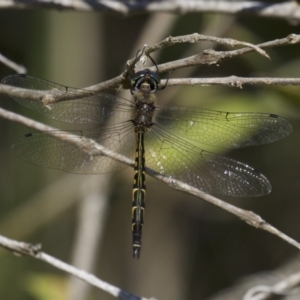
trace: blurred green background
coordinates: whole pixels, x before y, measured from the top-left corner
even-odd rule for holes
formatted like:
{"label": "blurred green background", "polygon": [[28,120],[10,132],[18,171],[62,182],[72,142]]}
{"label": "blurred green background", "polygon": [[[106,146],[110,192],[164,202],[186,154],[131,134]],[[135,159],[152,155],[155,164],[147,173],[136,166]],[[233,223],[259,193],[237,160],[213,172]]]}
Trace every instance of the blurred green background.
{"label": "blurred green background", "polygon": [[[217,299],[217,294],[232,286],[248,275],[275,270],[297,256],[297,250],[278,238],[249,226],[235,217],[199,199],[174,190],[147,176],[147,191],[146,216],[141,257],[138,261],[131,258],[131,193],[133,173],[132,169],[112,174],[95,176],[75,175],[37,167],[16,159],[11,153],[11,146],[16,139],[33,130],[0,118],[0,234],[11,238],[33,243],[42,243],[44,251],[62,260],[93,272],[100,278],[139,296],[167,299]],[[182,35],[196,32],[212,36],[233,38],[255,44],[285,37],[289,34],[299,32],[299,25],[283,20],[201,14],[191,14],[183,16],[167,14],[143,15],[126,18],[110,14],[57,11],[17,11],[1,10],[0,15],[0,53],[28,68],[28,74],[73,87],[86,87],[117,76],[124,70],[125,64],[145,44],[152,45],[171,35]],[[260,198],[221,198],[244,209],[251,210],[294,239],[300,240],[300,184],[300,159],[300,106],[299,87],[246,86],[242,89],[216,86],[169,87],[157,94],[160,105],[181,105],[240,112],[265,112],[277,114],[289,120],[294,128],[293,134],[273,144],[230,151],[223,154],[262,170],[274,187],[271,194]],[[0,248],[0,299],[12,300],[109,299],[114,298],[95,288],[88,289],[51,266],[27,257],[20,258]],[[271,61],[253,53],[222,62],[219,66],[200,66],[172,72],[171,78],[192,77],[250,76],[265,77],[297,77],[300,69],[300,44],[267,50]],[[198,43],[171,47],[154,55],[157,64],[195,54],[205,49],[226,50],[232,49],[210,43]],[[6,97],[1,97],[1,107],[57,127],[69,128],[57,122],[51,121]],[[1,64],[0,77],[12,74],[11,70]]]}

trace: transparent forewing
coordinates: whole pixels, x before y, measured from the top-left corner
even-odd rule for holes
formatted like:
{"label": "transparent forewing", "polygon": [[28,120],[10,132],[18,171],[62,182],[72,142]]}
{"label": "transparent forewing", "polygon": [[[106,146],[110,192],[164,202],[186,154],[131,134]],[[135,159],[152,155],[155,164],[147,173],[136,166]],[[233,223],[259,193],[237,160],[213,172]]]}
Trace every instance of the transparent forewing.
{"label": "transparent forewing", "polygon": [[37,78],[23,75],[13,75],[4,78],[1,82],[5,90],[11,86],[20,88],[19,94],[32,91],[32,93],[39,92],[39,96],[34,98],[29,95],[27,98],[16,95],[11,97],[15,100],[23,105],[43,114],[52,119],[70,123],[87,124],[99,124],[105,121],[112,116],[119,121],[123,120],[127,120],[131,117],[133,105],[132,101],[109,94],[105,93],[94,94],[90,91],[82,89],[77,89],[68,87]]}
{"label": "transparent forewing", "polygon": [[212,110],[183,107],[157,107],[155,113],[155,118],[154,122],[160,126],[165,128],[170,132],[182,137],[190,140],[197,144],[203,144],[221,147],[234,148],[270,143],[286,136],[292,131],[292,127],[290,123],[284,119],[276,115],[271,114],[253,113],[231,113]]}
{"label": "transparent forewing", "polygon": [[112,151],[133,159],[134,151],[134,133],[132,123],[128,123],[116,124],[89,130],[67,132],[57,131],[52,131],[40,133],[34,133],[28,134],[18,140],[13,146],[13,151],[16,156],[30,163],[44,167],[62,170],[67,172],[74,173],[90,174],[105,173],[120,170],[126,168],[127,166],[97,151],[93,151],[94,141],[102,145]]}
{"label": "transparent forewing", "polygon": [[166,131],[162,132],[160,128],[154,125],[146,136],[145,144],[147,145],[145,150],[146,166],[168,177],[185,182],[207,193],[242,197],[243,196],[259,196],[270,193],[272,187],[266,177],[257,170],[247,165],[240,162],[205,151],[180,139]]}

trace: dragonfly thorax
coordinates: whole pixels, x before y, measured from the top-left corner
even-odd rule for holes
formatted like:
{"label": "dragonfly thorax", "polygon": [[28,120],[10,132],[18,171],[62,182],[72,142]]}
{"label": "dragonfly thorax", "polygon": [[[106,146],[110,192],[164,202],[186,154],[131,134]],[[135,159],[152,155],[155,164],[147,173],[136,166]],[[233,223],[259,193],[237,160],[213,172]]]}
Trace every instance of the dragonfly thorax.
{"label": "dragonfly thorax", "polygon": [[141,105],[141,104],[145,104],[154,105],[156,98],[151,89],[149,84],[147,83],[143,83],[140,88],[140,89],[135,92],[134,93],[134,99],[137,107]]}
{"label": "dragonfly thorax", "polygon": [[145,129],[151,127],[153,123],[152,121],[153,115],[155,108],[154,102],[152,101],[148,102],[150,103],[145,103],[141,101],[137,101],[139,102],[136,102],[136,108],[134,114],[133,120],[132,120],[134,125],[136,129],[139,128],[144,127]]}

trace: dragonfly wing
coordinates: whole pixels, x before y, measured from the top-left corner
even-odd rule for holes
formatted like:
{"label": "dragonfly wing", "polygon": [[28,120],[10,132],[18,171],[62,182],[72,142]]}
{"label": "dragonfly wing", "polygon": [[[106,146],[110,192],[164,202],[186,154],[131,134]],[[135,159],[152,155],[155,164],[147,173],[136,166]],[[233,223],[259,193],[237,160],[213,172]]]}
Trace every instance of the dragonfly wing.
{"label": "dragonfly wing", "polygon": [[[24,75],[12,75],[4,78],[1,82],[3,87],[13,99],[21,104],[42,114],[52,119],[70,123],[87,124],[98,124],[106,121],[109,117],[113,117],[118,120],[128,120],[132,114],[132,101],[109,94],[105,93],[100,93],[96,94],[88,90],[71,88],[44,80]],[[11,86],[21,88],[15,95],[8,92]]]}
{"label": "dragonfly wing", "polygon": [[133,144],[134,146],[134,135],[131,124],[127,123],[127,125],[122,123],[121,125],[116,124],[89,130],[64,132],[62,131],[53,131],[38,133],[30,133],[19,139],[13,146],[13,151],[16,156],[30,163],[49,168],[57,169],[72,173],[90,174],[105,173],[120,170],[128,166],[105,155],[93,150],[95,142],[100,144],[112,151],[126,156],[132,158],[134,153]]}
{"label": "dragonfly wing", "polygon": [[274,114],[254,113],[234,113],[203,109],[183,107],[157,107],[154,121],[157,125],[165,128],[170,132],[192,142],[197,145],[202,144],[210,145],[219,147],[236,148],[270,143],[284,137],[292,132],[292,127],[290,123],[284,119]]}
{"label": "dragonfly wing", "polygon": [[195,187],[206,193],[242,197],[259,196],[270,193],[271,186],[267,178],[257,170],[243,163],[224,157],[205,151],[171,134],[161,131],[159,127],[153,126],[146,136],[146,166],[154,170],[167,177],[182,181]]}

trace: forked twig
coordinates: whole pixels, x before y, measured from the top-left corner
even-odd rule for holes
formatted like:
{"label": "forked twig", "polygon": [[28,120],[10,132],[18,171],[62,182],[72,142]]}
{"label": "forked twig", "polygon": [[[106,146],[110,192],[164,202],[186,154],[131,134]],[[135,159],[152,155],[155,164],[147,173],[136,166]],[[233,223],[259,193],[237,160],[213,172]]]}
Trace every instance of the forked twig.
{"label": "forked twig", "polygon": [[255,16],[271,18],[278,18],[286,20],[300,20],[300,8],[295,1],[288,1],[279,3],[275,1],[271,2],[253,1],[242,1],[208,0],[210,1],[192,0],[164,1],[129,1],[131,2],[104,0],[93,1],[75,0],[71,1],[59,0],[36,0],[26,1],[0,0],[0,8],[9,9],[7,8],[19,9],[48,8],[61,10],[84,11],[93,11],[108,12],[124,16],[128,16],[137,14],[162,13],[184,14],[193,13],[213,13],[226,14],[238,16],[246,15],[255,17]]}
{"label": "forked twig", "polygon": [[[227,59],[260,49],[265,48],[296,44],[300,43],[300,35],[290,34],[285,38],[267,42],[251,47],[242,48],[237,50],[229,51],[217,51],[210,49],[196,55],[182,59],[163,64],[157,66],[160,72],[169,72],[181,68],[190,66],[203,65],[220,64],[222,60]],[[33,91],[7,86],[5,87],[6,93],[11,96],[15,95],[23,99],[30,97],[30,99],[40,101],[41,98],[48,101],[57,102],[65,99],[69,100],[97,94],[106,90],[118,87],[129,88],[129,81],[127,71],[122,74],[114,78],[93,86],[88,87],[84,89],[77,89],[75,93],[56,93],[50,96],[48,91]],[[234,76],[219,78],[187,78],[169,79],[168,86],[185,85],[200,85],[204,86],[209,85],[224,85],[241,88],[243,84],[288,85],[299,85],[299,78],[274,78],[270,77],[262,78],[246,78]],[[172,38],[172,44],[179,42],[185,42],[192,43],[194,34],[185,36]],[[154,46],[146,49],[145,52],[151,53],[168,45],[167,39]],[[221,39],[215,38],[221,43],[230,44],[231,39]],[[213,37],[200,36],[199,40],[212,40]],[[136,58],[129,60],[129,64],[134,62]],[[4,90],[0,88],[0,94],[5,94]],[[156,71],[156,67],[150,68],[150,70]],[[246,43],[237,41],[240,45]],[[166,83],[162,80],[162,84]]]}
{"label": "forked twig", "polygon": [[51,256],[41,251],[41,245],[35,245],[17,241],[4,237],[0,235],[0,245],[6,249],[11,251],[17,255],[23,255],[30,256],[34,258],[45,262],[55,267],[56,268],[76,277],[92,285],[97,287],[102,290],[117,298],[125,300],[155,300],[154,298],[148,299],[143,297],[139,297],[122,290],[119,288],[111,284],[101,280],[92,274],[88,273]]}
{"label": "forked twig", "polygon": [[[241,88],[245,85],[266,85],[285,86],[289,85],[298,86],[300,85],[300,78],[286,78],[264,77],[248,77],[231,76],[227,77],[202,78],[183,78],[169,79],[168,86],[181,86],[183,85],[194,86],[198,85],[203,86],[217,85]],[[162,81],[163,85],[165,81]]]}
{"label": "forked twig", "polygon": [[146,54],[150,54],[164,48],[172,46],[176,44],[187,43],[197,43],[203,41],[209,42],[213,42],[217,44],[220,44],[233,47],[236,46],[246,46],[256,51],[263,56],[270,59],[269,55],[263,50],[260,47],[253,44],[236,40],[229,38],[220,38],[211,36],[207,36],[196,33],[188,35],[173,37],[171,36],[158,43],[152,47],[148,47],[145,52]]}
{"label": "forked twig", "polygon": [[9,59],[0,53],[0,62],[2,63],[13,70],[20,74],[26,74],[27,72],[26,68],[24,66],[20,65]]}
{"label": "forked twig", "polygon": [[259,285],[254,287],[247,291],[242,300],[265,300],[270,299],[271,296],[292,296],[296,293],[294,292],[299,292],[298,288],[300,283],[300,272],[298,272],[288,276],[282,280],[275,284],[271,286],[267,285]]}
{"label": "forked twig", "polygon": [[[148,47],[145,51],[148,54],[163,48],[179,43],[191,43],[203,41],[211,41],[233,46],[234,45],[247,45],[247,47],[236,50],[228,51],[216,51],[211,49],[205,50],[201,53],[182,59],[162,64],[157,66],[160,73],[169,72],[181,68],[192,66],[219,64],[225,59],[232,58],[250,52],[256,51],[267,57],[264,53],[263,48],[275,47],[300,43],[300,35],[291,34],[284,38],[271,41],[257,45],[255,45],[230,39],[217,38],[195,34],[176,37],[170,37],[157,44],[152,47]],[[299,79],[295,78],[246,78],[229,76],[222,78],[189,78],[169,79],[168,86],[183,85],[227,85],[237,87],[241,87],[242,84],[256,84],[279,85],[285,85],[290,84],[295,85],[299,85]],[[129,79],[126,71],[122,74],[114,78],[93,86],[82,89],[78,89],[75,94],[69,93],[66,95],[59,93],[52,95],[50,100],[54,102],[66,99],[77,99],[85,96],[92,95],[114,88],[129,88]],[[6,85],[6,90],[12,97],[15,92],[20,98],[28,98],[29,94],[32,100],[39,100],[44,97],[45,99],[49,96],[47,91],[36,91],[34,92],[22,89],[12,88]],[[129,64],[134,62],[136,58],[129,60]],[[148,68],[155,72],[157,67]],[[4,94],[4,90],[0,88],[0,94]]]}

